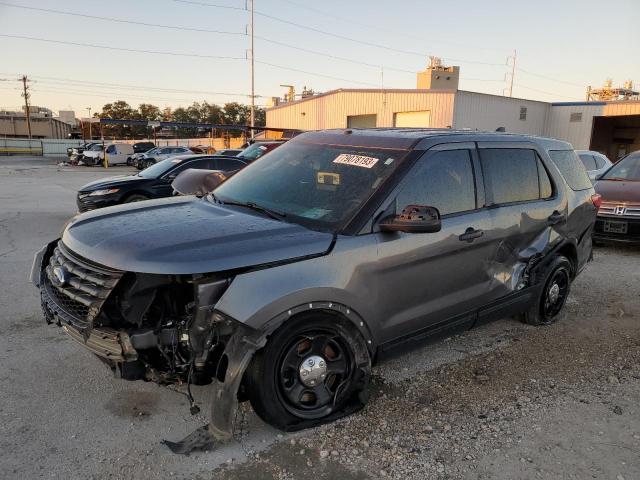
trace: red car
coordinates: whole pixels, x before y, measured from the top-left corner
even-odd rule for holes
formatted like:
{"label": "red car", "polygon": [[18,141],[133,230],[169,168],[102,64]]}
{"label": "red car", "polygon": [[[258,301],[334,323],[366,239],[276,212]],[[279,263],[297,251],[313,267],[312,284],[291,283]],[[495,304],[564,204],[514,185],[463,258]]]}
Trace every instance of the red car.
{"label": "red car", "polygon": [[600,177],[594,186],[597,193],[601,195],[602,203],[598,211],[593,240],[599,240],[640,244],[640,150],[627,156],[615,164]]}

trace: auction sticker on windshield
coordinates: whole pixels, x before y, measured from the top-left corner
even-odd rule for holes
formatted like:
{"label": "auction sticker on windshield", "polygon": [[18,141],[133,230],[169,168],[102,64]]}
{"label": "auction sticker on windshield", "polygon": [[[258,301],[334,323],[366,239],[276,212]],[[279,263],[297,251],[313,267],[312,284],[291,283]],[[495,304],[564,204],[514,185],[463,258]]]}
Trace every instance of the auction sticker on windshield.
{"label": "auction sticker on windshield", "polygon": [[340,154],[334,159],[333,163],[369,168],[369,169],[375,166],[379,159],[372,157],[350,154]]}

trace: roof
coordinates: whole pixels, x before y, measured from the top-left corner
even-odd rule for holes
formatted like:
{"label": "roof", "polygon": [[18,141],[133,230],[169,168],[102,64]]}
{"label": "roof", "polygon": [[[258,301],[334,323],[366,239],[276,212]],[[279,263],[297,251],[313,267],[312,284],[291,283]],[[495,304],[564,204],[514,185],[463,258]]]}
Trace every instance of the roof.
{"label": "roof", "polygon": [[268,108],[265,110],[273,110],[294,105],[324,97],[341,93],[418,93],[429,94],[446,93],[455,94],[457,90],[451,89],[384,89],[360,89],[340,88],[317,94],[290,102],[286,102],[279,105]]}
{"label": "roof", "polygon": [[486,93],[452,89],[364,89],[341,88],[303,98],[291,102],[287,102],[265,109],[268,111],[288,107],[309,101],[341,93],[399,93],[430,94],[455,94],[459,92],[467,94],[479,95],[495,97],[508,100],[534,102],[548,104],[548,102],[514,97],[508,97]]}
{"label": "roof", "polygon": [[570,144],[560,140],[524,134],[500,132],[489,132],[473,130],[461,130],[442,128],[405,128],[390,127],[386,128],[347,128],[313,131],[301,134],[297,138],[325,143],[333,143],[343,145],[360,145],[365,144],[370,147],[387,148],[410,149],[417,145],[422,140],[440,137],[469,136],[475,137],[472,141],[479,141],[510,140],[515,142],[520,141],[532,141],[539,144],[546,149],[559,148],[557,149],[572,148]]}

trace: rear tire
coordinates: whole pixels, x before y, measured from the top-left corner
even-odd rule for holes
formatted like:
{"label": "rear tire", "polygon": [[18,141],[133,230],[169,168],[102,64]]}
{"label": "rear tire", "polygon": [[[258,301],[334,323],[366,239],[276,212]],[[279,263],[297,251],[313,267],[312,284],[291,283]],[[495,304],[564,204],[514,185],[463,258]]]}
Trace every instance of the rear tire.
{"label": "rear tire", "polygon": [[257,415],[272,426],[284,430],[294,430],[311,427],[337,417],[354,396],[367,390],[368,375],[363,382],[356,360],[357,352],[367,351],[364,340],[358,332],[343,319],[324,314],[308,314],[289,321],[271,336],[266,346],[255,355],[245,377],[247,395]]}
{"label": "rear tire", "polygon": [[564,317],[565,312],[564,307],[569,294],[572,278],[572,263],[565,257],[558,254],[547,267],[544,274],[544,281],[543,288],[539,296],[533,305],[525,312],[521,316],[521,320],[526,323],[534,326],[545,325],[549,325],[558,321]]}

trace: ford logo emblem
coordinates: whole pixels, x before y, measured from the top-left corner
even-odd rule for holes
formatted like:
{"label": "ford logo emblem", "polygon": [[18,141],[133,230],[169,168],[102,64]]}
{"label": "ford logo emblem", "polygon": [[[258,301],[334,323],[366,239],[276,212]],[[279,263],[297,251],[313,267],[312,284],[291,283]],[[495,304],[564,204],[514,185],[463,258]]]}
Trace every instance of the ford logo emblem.
{"label": "ford logo emblem", "polygon": [[52,272],[54,277],[53,279],[54,283],[58,286],[62,286],[66,284],[67,282],[67,272],[63,267],[57,266],[58,267],[54,267]]}

